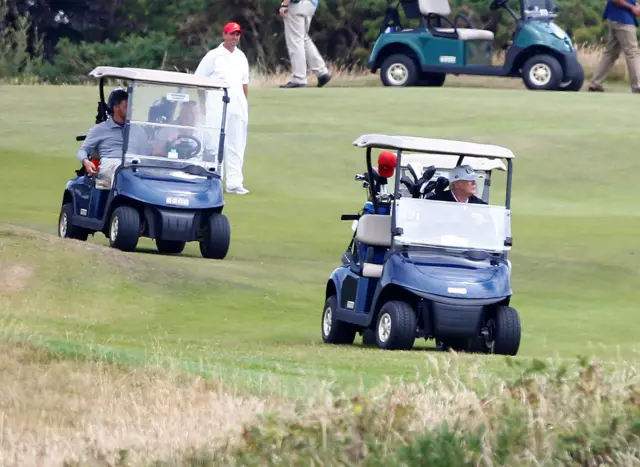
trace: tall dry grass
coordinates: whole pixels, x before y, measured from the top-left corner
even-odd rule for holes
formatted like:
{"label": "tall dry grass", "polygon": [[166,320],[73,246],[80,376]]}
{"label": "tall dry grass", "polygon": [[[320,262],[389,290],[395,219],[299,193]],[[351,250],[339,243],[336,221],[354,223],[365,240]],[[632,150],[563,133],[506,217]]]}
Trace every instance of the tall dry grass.
{"label": "tall dry grass", "polygon": [[386,384],[374,390],[350,396],[322,390],[305,402],[253,397],[213,381],[169,369],[127,367],[98,362],[70,360],[28,344],[0,340],[0,466],[114,466],[154,465],[173,466],[276,465],[431,466],[564,465],[587,466],[606,465],[630,467],[640,466],[640,373],[637,364],[623,364],[610,368],[591,362],[550,365],[540,361],[513,369],[513,378],[503,380],[489,374],[459,371],[458,355],[424,356],[429,376],[420,384]]}
{"label": "tall dry grass", "polygon": [[[381,86],[379,72],[373,74],[368,70],[361,67],[349,68],[330,63],[326,64],[334,76],[329,86],[355,87]],[[457,76],[449,75],[444,86],[464,87],[523,88],[522,80],[475,76]],[[272,88],[287,82],[290,78],[290,70],[282,67],[273,72],[265,73],[253,68],[251,72],[251,88]],[[579,59],[585,71],[585,79],[587,82],[596,68],[603,51],[602,46],[594,45],[577,46]],[[620,84],[629,82],[629,77],[624,56],[620,56],[609,75],[607,82]],[[23,76],[7,79],[0,79],[0,83],[18,85],[22,84],[31,85],[46,84],[37,76]],[[504,52],[496,52],[493,57],[493,65],[501,65],[504,61]],[[316,82],[314,77],[309,73],[309,86],[315,86]],[[87,79],[85,85],[95,85],[95,81]],[[587,88],[586,82],[582,89],[584,92]]]}

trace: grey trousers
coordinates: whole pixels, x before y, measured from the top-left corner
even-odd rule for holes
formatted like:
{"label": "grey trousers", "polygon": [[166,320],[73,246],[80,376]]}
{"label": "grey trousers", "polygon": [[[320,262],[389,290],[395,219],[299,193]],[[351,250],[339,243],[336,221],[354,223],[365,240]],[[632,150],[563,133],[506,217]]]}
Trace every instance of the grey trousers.
{"label": "grey trousers", "polygon": [[607,20],[608,34],[606,48],[596,70],[593,75],[590,82],[590,87],[596,89],[602,89],[602,84],[618,59],[622,51],[625,55],[632,92],[640,92],[640,54],[635,26],[618,23]]}
{"label": "grey trousers", "polygon": [[307,84],[307,68],[311,70],[315,75],[319,77],[329,73],[326,65],[315,45],[308,34],[312,18],[315,13],[316,8],[310,0],[302,0],[298,3],[290,3],[288,9],[288,14],[284,20],[284,26],[285,38],[292,69],[292,82],[303,84]]}

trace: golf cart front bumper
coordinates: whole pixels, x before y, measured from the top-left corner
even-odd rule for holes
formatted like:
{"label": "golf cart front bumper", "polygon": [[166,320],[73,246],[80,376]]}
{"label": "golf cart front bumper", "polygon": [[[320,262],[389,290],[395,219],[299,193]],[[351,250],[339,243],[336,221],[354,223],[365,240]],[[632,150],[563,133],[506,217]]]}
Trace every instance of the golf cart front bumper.
{"label": "golf cart front bumper", "polygon": [[157,238],[169,241],[181,241],[190,242],[196,240],[202,223],[202,216],[205,211],[199,210],[190,210],[178,209],[147,205],[145,208],[145,218],[147,222],[148,230],[148,236],[151,238]]}
{"label": "golf cart front bumper", "polygon": [[440,337],[475,337],[479,335],[483,320],[488,313],[488,309],[499,303],[508,301],[508,297],[479,300],[467,299],[453,299],[445,297],[422,294],[424,299],[420,303],[420,308],[425,326],[430,334]]}

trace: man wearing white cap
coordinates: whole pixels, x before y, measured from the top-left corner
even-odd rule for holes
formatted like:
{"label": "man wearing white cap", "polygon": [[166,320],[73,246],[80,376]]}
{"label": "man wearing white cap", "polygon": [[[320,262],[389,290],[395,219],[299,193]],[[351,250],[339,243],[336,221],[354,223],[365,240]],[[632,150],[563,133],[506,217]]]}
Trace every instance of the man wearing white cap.
{"label": "man wearing white cap", "polygon": [[[248,116],[248,102],[249,66],[246,56],[237,46],[242,33],[241,26],[233,21],[225,25],[223,31],[223,42],[217,47],[209,51],[202,59],[194,74],[198,76],[208,76],[225,80],[230,85],[229,94],[230,100],[227,112],[227,122],[224,152],[226,187],[227,193],[245,194],[249,192],[243,185],[243,175],[242,171],[247,138]],[[221,116],[221,100],[217,98],[207,100],[207,119],[212,120]]]}
{"label": "man wearing white cap", "polygon": [[471,166],[467,165],[461,165],[453,168],[450,174],[450,189],[437,194],[429,199],[439,201],[448,201],[465,203],[488,204],[476,196],[477,190],[477,175]]}

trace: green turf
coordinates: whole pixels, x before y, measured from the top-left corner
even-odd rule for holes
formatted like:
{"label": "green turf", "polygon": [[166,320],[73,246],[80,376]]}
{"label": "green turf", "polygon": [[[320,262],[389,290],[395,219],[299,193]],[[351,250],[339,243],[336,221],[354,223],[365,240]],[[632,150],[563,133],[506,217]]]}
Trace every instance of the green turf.
{"label": "green turf", "polygon": [[[179,257],[155,255],[152,241],[141,241],[139,253],[125,255],[104,247],[106,240],[100,235],[89,241],[99,249],[17,235],[5,226],[0,233],[0,264],[25,264],[37,273],[23,293],[2,298],[0,320],[21,324],[20,329],[55,339],[67,338],[84,343],[96,343],[138,354],[158,352],[187,360],[203,358],[214,371],[255,387],[275,375],[268,388],[296,389],[323,379],[334,379],[341,389],[379,382],[386,376],[411,378],[428,370],[427,352],[396,353],[358,347],[336,348],[321,343],[320,319],[325,283],[351,238],[350,222],[340,222],[340,214],[360,210],[366,194],[352,176],[364,169],[364,152],[350,145],[360,134],[373,132],[462,139],[508,146],[516,154],[513,201],[513,304],[521,314],[523,333],[520,357],[568,357],[586,353],[606,359],[637,359],[640,322],[637,317],[640,211],[637,206],[640,189],[640,163],[637,158],[636,98],[629,94],[547,93],[525,91],[459,88],[426,89],[328,88],[319,90],[251,90],[249,136],[245,170],[248,197],[228,196],[225,211],[233,227],[230,254],[224,261],[202,260],[194,243]],[[0,220],[54,235],[64,185],[77,167],[75,135],[85,134],[95,118],[97,89],[92,87],[1,87],[0,188]],[[484,371],[506,372],[501,357],[463,357],[484,366]],[[434,344],[416,341],[421,349]]]}

